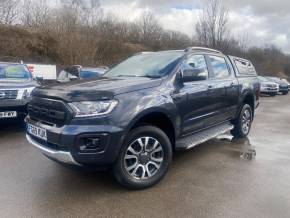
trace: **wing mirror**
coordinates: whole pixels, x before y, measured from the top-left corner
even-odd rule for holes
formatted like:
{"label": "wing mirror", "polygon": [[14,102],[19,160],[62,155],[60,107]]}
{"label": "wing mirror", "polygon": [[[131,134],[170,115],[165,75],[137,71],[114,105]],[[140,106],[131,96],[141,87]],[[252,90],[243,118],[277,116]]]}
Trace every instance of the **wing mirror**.
{"label": "wing mirror", "polygon": [[35,80],[38,84],[42,84],[42,83],[44,80],[43,76],[37,76],[36,75]]}
{"label": "wing mirror", "polygon": [[78,80],[79,78],[78,77],[74,75],[70,75],[69,78],[70,81]]}
{"label": "wing mirror", "polygon": [[183,83],[188,82],[199,81],[206,80],[207,78],[206,71],[205,73],[204,69],[195,68],[191,68],[189,69],[182,69],[181,72],[181,79]]}

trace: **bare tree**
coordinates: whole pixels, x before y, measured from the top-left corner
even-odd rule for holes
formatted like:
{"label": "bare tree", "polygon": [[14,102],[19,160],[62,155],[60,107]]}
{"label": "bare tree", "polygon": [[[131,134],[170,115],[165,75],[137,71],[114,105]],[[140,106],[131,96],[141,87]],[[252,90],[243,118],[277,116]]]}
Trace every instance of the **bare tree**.
{"label": "bare tree", "polygon": [[49,24],[52,20],[52,10],[49,6],[47,0],[25,0],[23,4],[23,9],[24,7],[22,18],[22,22],[25,26],[33,28],[42,29],[42,30],[47,29]]}
{"label": "bare tree", "polygon": [[229,38],[229,31],[227,26],[229,18],[229,12],[227,8],[222,4],[222,0],[208,0],[200,16],[199,15],[199,20],[196,26],[196,30],[197,38],[201,44],[214,48],[218,49],[222,49],[227,46],[227,41]]}
{"label": "bare tree", "polygon": [[155,17],[152,12],[148,11],[147,11],[142,14],[141,19],[138,24],[138,25],[140,28],[140,39],[142,43],[155,47],[157,46],[158,48],[158,44],[160,41],[161,35],[163,30],[159,24],[157,19]]}
{"label": "bare tree", "polygon": [[20,1],[18,0],[0,0],[0,23],[5,24],[11,25],[12,24],[15,22],[18,16],[18,6]]}

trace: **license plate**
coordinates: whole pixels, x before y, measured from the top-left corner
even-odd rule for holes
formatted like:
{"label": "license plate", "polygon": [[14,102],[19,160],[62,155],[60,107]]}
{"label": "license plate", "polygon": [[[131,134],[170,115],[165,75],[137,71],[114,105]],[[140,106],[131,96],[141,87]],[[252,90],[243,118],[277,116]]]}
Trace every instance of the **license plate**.
{"label": "license plate", "polygon": [[17,116],[17,112],[15,111],[8,111],[4,112],[0,112],[0,119],[3,118],[16,118]]}
{"label": "license plate", "polygon": [[28,133],[34,136],[43,140],[47,141],[47,133],[45,129],[34,126],[34,125],[29,124],[28,123],[27,128]]}

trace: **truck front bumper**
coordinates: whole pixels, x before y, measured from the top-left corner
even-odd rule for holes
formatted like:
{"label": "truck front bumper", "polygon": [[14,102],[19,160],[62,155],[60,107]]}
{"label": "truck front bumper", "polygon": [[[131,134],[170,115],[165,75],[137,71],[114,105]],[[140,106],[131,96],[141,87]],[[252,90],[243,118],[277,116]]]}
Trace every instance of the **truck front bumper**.
{"label": "truck front bumper", "polygon": [[[47,140],[44,140],[34,136],[27,132],[26,139],[33,145],[43,154],[51,159],[64,164],[88,167],[101,167],[113,164],[117,158],[124,138],[125,138],[123,129],[114,126],[106,125],[66,125],[62,127],[49,126],[33,120],[31,120],[28,115],[25,120],[27,124],[29,124],[46,130]],[[88,145],[92,142],[96,143],[90,145]]]}
{"label": "truck front bumper", "polygon": [[79,166],[80,164],[75,161],[70,152],[60,151],[51,149],[44,146],[36,141],[34,141],[30,135],[26,134],[26,137],[29,143],[35,146],[41,153],[50,158],[56,161],[66,164],[71,165],[75,165]]}

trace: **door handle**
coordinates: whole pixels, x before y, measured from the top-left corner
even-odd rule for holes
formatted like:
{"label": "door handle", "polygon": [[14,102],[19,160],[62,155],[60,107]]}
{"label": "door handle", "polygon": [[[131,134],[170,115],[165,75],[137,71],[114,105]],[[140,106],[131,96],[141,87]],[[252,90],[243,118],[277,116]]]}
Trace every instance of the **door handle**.
{"label": "door handle", "polygon": [[213,89],[215,87],[212,85],[208,85],[208,89]]}

